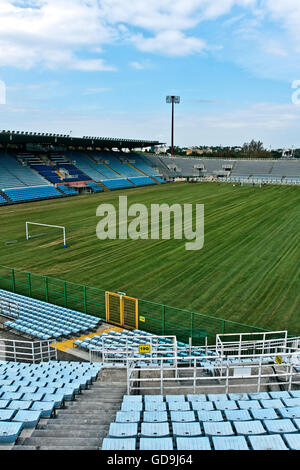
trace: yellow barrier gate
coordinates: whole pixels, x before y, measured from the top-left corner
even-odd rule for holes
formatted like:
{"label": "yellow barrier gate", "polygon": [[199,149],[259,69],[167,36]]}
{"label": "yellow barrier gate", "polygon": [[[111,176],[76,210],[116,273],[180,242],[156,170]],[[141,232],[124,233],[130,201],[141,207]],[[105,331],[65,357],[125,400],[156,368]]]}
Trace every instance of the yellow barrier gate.
{"label": "yellow barrier gate", "polygon": [[114,293],[110,292],[106,292],[106,322],[113,323],[126,328],[130,328],[134,329],[138,328],[138,299],[127,296]]}

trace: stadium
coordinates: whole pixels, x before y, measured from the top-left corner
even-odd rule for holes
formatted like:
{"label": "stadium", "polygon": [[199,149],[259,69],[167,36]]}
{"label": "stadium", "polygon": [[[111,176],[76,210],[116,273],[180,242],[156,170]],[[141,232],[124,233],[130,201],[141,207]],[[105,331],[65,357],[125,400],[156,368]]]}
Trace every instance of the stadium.
{"label": "stadium", "polygon": [[[0,198],[1,232],[0,301],[1,336],[0,349],[0,449],[21,450],[186,451],[217,450],[300,450],[300,343],[299,210],[300,160],[236,160],[155,156],[142,150],[160,145],[160,141],[2,131],[0,135]],[[119,216],[119,200],[125,197],[130,205],[139,205],[139,226],[144,224],[141,207],[165,204],[170,208],[169,221],[175,226],[175,204],[192,206],[194,216],[197,204],[205,206],[204,244],[200,250],[184,250],[185,242],[173,228],[170,237],[162,237],[163,223],[159,218],[158,237],[150,238],[140,229],[136,238],[95,236],[101,207],[116,207]],[[114,217],[119,235],[124,228],[120,218]]]}

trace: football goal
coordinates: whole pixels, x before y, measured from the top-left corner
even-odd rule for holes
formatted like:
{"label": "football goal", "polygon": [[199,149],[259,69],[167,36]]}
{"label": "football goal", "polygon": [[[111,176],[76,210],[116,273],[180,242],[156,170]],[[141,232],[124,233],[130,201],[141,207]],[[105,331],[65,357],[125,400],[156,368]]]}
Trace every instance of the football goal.
{"label": "football goal", "polygon": [[26,222],[26,240],[28,240],[31,238],[32,238],[29,232],[30,231],[30,227],[31,225],[47,227],[53,228],[57,229],[62,230],[63,234],[63,244],[64,248],[67,248],[66,235],[66,231],[65,227],[61,226],[53,225],[38,223],[30,222]]}

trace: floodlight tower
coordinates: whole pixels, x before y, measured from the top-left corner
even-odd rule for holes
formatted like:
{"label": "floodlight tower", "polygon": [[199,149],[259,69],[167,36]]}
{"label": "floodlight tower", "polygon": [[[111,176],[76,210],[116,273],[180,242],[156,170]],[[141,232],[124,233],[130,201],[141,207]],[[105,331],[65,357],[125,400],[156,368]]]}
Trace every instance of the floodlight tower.
{"label": "floodlight tower", "polygon": [[179,104],[180,102],[180,96],[167,96],[166,99],[166,103],[170,104],[171,102],[172,106],[172,116],[171,135],[171,156],[174,156],[174,104]]}

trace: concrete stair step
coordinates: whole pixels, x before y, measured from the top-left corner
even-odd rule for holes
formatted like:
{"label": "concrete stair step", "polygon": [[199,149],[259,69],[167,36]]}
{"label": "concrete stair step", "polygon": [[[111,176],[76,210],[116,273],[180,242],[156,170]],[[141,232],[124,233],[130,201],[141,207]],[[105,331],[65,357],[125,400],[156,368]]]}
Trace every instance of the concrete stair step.
{"label": "concrete stair step", "polygon": [[97,439],[105,434],[106,434],[106,430],[107,426],[103,426],[100,430],[100,426],[95,430],[89,430],[86,428],[83,430],[71,429],[67,429],[63,426],[61,426],[60,431],[57,429],[49,429],[35,430],[32,435],[29,439],[41,438],[45,439],[52,438],[64,438],[62,439],[71,438],[81,438],[88,439],[93,438]]}
{"label": "concrete stair step", "polygon": [[114,416],[102,418],[97,419],[92,415],[88,417],[85,414],[84,417],[78,418],[66,417],[59,419],[55,419],[55,424],[44,425],[40,428],[38,424],[37,430],[38,429],[44,429],[46,425],[47,427],[58,426],[61,428],[62,426],[65,428],[69,426],[74,428],[74,426],[78,427],[86,425],[89,426],[99,426],[103,425],[108,426],[113,420],[114,422]]}
{"label": "concrete stair step", "polygon": [[85,448],[90,447],[100,447],[102,440],[98,438],[68,437],[61,437],[57,438],[51,437],[46,438],[42,437],[30,437],[23,440],[20,437],[18,440],[18,444],[21,444],[33,446],[56,446],[72,448],[85,447]]}
{"label": "concrete stair step", "polygon": [[[37,431],[49,431],[53,432],[56,431],[60,432],[62,429],[67,433],[74,431],[74,424],[60,422],[60,423],[56,424],[40,425],[37,426],[32,436],[35,437]],[[89,431],[97,433],[107,429],[108,423],[81,423],[76,422],[76,426],[75,429],[79,432]]]}

